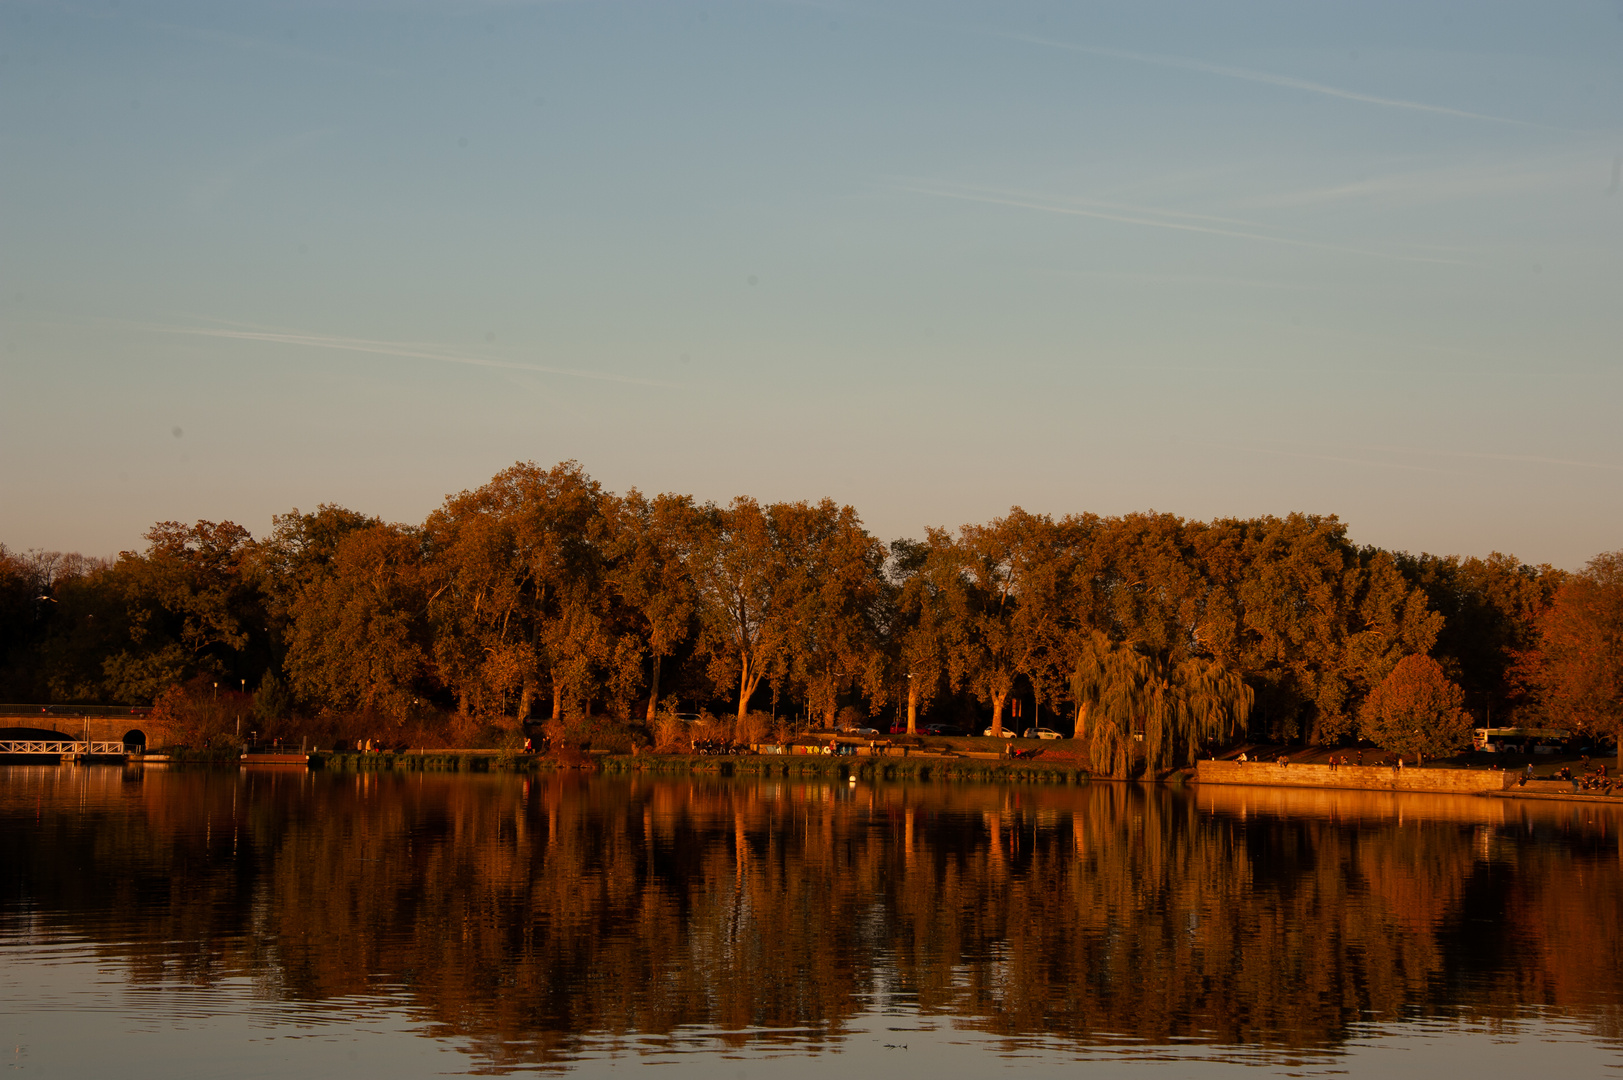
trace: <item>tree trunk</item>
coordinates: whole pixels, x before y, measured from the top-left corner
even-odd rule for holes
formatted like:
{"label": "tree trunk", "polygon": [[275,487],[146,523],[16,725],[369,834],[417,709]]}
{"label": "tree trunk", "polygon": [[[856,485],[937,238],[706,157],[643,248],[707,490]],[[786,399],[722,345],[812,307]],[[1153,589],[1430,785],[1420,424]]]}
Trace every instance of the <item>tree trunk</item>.
{"label": "tree trunk", "polygon": [[917,709],[919,693],[916,680],[909,678],[908,686],[907,735],[917,735],[916,729]]}
{"label": "tree trunk", "polygon": [[532,677],[526,675],[523,681],[521,689],[521,696],[518,711],[517,718],[521,724],[530,717],[535,688]]}
{"label": "tree trunk", "polygon": [[741,657],[741,676],[739,700],[737,710],[737,718],[742,719],[747,715],[749,699],[753,688],[750,683],[750,668],[749,659],[747,655]]}
{"label": "tree trunk", "polygon": [[994,709],[992,728],[992,736],[1000,737],[1003,730],[1003,712],[1007,697],[1007,693],[995,693],[993,701]]}
{"label": "tree trunk", "polygon": [[651,724],[655,721],[657,712],[658,694],[661,657],[656,653],[653,658],[650,693],[646,713],[646,721]]}
{"label": "tree trunk", "polygon": [[551,718],[555,721],[561,720],[562,716],[562,686],[554,681],[553,690],[552,713]]}

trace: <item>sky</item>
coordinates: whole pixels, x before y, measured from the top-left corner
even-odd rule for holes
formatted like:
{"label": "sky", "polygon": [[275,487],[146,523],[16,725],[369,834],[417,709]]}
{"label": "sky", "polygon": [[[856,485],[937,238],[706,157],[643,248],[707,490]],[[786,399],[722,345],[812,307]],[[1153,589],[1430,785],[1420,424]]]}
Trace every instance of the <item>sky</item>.
{"label": "sky", "polygon": [[1514,555],[1573,569],[1623,539],[1623,3],[1237,2],[613,2],[10,0],[0,5],[0,544],[105,555],[136,548],[154,521],[230,520],[264,536],[274,514],[331,503],[410,523],[516,461],[576,460],[608,489],[851,503],[882,540],[1005,514],[1158,511],[1194,518],[1336,513],[1355,541],[1414,552]]}

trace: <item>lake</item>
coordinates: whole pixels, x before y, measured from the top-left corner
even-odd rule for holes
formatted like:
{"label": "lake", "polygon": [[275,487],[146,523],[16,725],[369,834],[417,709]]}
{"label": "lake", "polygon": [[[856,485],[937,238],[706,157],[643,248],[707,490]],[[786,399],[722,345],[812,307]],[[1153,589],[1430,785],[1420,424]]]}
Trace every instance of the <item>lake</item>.
{"label": "lake", "polygon": [[598,1075],[654,1067],[660,1077],[806,1077],[838,1069],[903,1078],[1019,1073],[1141,1077],[1365,1074],[1618,1075],[1623,1057],[1623,815],[1612,808],[1474,797],[1234,788],[918,785],[541,775],[450,775],[0,766],[0,1015],[7,1066],[47,1076],[405,1076],[536,1071]]}

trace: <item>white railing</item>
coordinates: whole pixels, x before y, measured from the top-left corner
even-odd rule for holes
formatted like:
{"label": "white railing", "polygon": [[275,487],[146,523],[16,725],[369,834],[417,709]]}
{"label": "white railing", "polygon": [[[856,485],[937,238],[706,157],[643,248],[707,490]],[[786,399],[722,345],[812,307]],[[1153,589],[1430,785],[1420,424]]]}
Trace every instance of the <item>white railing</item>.
{"label": "white railing", "polygon": [[127,751],[126,745],[121,741],[43,740],[0,740],[0,754],[47,754],[100,756],[105,755],[124,755]]}

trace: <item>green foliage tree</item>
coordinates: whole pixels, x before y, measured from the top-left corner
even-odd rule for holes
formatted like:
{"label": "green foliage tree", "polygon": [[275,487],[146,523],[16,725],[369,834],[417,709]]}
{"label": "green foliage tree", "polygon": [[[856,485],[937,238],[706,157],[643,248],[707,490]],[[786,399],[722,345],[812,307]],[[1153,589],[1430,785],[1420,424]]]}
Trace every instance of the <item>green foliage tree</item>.
{"label": "green foliage tree", "polygon": [[1364,702],[1360,716],[1360,729],[1363,736],[1388,750],[1417,761],[1451,754],[1471,744],[1471,722],[1463,707],[1463,695],[1459,687],[1449,680],[1441,665],[1431,657],[1416,654],[1401,659]]}
{"label": "green foliage tree", "polygon": [[265,727],[287,718],[293,710],[294,703],[292,693],[274,668],[270,668],[265,673],[252,698],[251,712],[256,721]]}
{"label": "green foliage tree", "polygon": [[1241,677],[1213,660],[1192,656],[1176,661],[1165,654],[1111,641],[1105,634],[1094,631],[1083,645],[1071,688],[1079,707],[1075,737],[1086,745],[1094,769],[1121,778],[1128,774],[1135,744],[1141,744],[1147,770],[1152,774],[1175,763],[1191,764],[1201,744],[1229,736],[1243,727],[1253,703],[1253,693]]}

